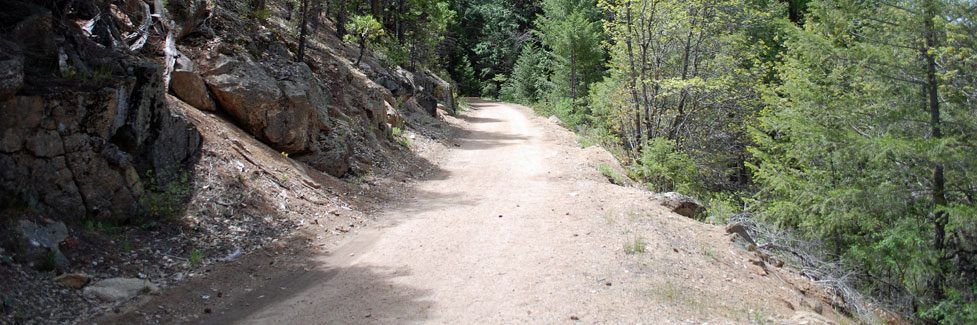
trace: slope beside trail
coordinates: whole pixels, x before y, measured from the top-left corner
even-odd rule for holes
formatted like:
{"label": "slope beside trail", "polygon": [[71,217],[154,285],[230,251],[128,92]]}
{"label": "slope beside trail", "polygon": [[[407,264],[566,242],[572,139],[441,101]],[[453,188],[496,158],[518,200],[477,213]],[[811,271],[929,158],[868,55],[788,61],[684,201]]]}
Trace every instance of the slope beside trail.
{"label": "slope beside trail", "polygon": [[[610,184],[595,168],[602,163],[619,169],[611,156],[599,147],[580,148],[572,133],[518,105],[472,100],[473,108],[452,122],[462,131],[435,160],[439,170],[410,189],[409,196],[383,209],[373,226],[340,243],[310,242],[306,246],[326,248],[287,259],[268,252],[214,272],[213,276],[172,289],[143,306],[134,319],[207,323],[282,324],[419,323],[664,323],[673,322],[746,323],[774,321],[825,323],[841,319],[830,307],[818,308],[817,286],[785,270],[769,267],[767,271],[749,262],[753,254],[731,243],[722,227],[699,223],[662,208],[652,192]],[[623,247],[640,239],[645,251],[628,254]],[[151,315],[156,306],[167,315]]]}

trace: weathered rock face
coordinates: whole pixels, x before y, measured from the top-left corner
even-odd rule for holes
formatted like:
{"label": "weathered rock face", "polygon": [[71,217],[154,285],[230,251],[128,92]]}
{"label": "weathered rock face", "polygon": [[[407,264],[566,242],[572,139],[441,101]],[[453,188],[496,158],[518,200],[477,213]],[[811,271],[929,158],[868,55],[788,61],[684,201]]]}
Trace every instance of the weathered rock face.
{"label": "weathered rock face", "polygon": [[210,14],[213,4],[213,0],[169,0],[167,6],[168,12],[173,20],[177,39],[181,39],[190,34],[199,30],[198,28]]}
{"label": "weathered rock face", "polygon": [[441,104],[445,106],[447,112],[453,115],[455,114],[456,106],[454,95],[456,89],[452,84],[429,72],[424,72],[424,76],[427,80],[430,94]]}
{"label": "weathered rock face", "polygon": [[426,93],[419,93],[410,100],[414,100],[423,112],[433,117],[437,117],[437,107],[438,103],[436,98]]}
{"label": "weathered rock face", "polygon": [[23,61],[23,57],[20,52],[19,46],[11,42],[0,40],[0,101],[4,101],[12,98],[23,85],[24,80]]}
{"label": "weathered rock face", "polygon": [[[414,97],[418,97],[415,102],[423,109],[420,111],[436,116],[437,105],[440,104],[444,106],[446,112],[453,115],[454,114],[456,105],[454,96],[455,90],[454,85],[427,71],[416,73],[409,72],[399,67],[388,73],[379,73],[374,78],[375,82],[384,87],[394,96],[401,97],[407,99]],[[416,107],[407,107],[412,109]]]}
{"label": "weathered rock face", "polygon": [[120,77],[113,86],[94,91],[53,91],[39,96],[16,96],[0,103],[0,135],[0,191],[6,196],[37,203],[37,208],[56,214],[66,219],[78,220],[89,216],[98,219],[122,220],[139,215],[138,199],[144,190],[139,174],[153,169],[161,182],[195,154],[200,144],[199,134],[184,117],[169,110],[164,104],[159,67],[149,63],[133,63],[129,76]]}

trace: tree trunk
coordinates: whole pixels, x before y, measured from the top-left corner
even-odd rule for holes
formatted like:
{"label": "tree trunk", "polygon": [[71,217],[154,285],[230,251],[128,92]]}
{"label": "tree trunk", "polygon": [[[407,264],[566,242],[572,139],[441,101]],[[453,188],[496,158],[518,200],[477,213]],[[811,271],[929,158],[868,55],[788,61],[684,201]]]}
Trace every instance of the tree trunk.
{"label": "tree trunk", "polygon": [[379,0],[370,0],[371,9],[371,13],[378,21],[382,21],[381,12],[381,5]]}
{"label": "tree trunk", "polygon": [[642,146],[641,139],[641,114],[636,82],[637,82],[637,75],[635,67],[635,59],[632,45],[633,41],[632,35],[634,35],[633,28],[632,5],[630,0],[628,0],[626,5],[627,32],[626,41],[628,56],[630,67],[630,91],[632,99],[634,112],[634,122],[636,130],[634,137],[637,144],[635,150],[640,151]]}
{"label": "tree trunk", "polygon": [[347,0],[340,0],[340,5],[337,11],[336,28],[336,32],[341,41],[344,36],[345,36],[347,32],[345,27],[346,21],[347,12],[346,8]]}
{"label": "tree trunk", "polygon": [[365,43],[366,35],[361,34],[359,38],[359,42],[360,52],[357,60],[355,65],[359,65],[360,64],[364,54],[365,48]]}
{"label": "tree trunk", "polygon": [[570,75],[570,83],[571,111],[571,115],[576,113],[576,106],[575,108],[577,93],[577,76],[576,67],[577,63],[575,48],[571,41],[570,54],[570,64],[571,68]]}
{"label": "tree trunk", "polygon": [[405,35],[405,25],[402,16],[405,12],[406,8],[406,0],[398,0],[398,14],[396,14],[396,32],[397,40],[402,44],[404,43]]}
{"label": "tree trunk", "polygon": [[303,0],[301,8],[300,36],[299,41],[297,58],[299,62],[302,62],[304,58],[304,54],[306,45],[307,33],[308,3],[311,0]]}
{"label": "tree trunk", "polygon": [[[946,229],[948,222],[948,216],[944,209],[947,204],[945,189],[944,168],[942,164],[938,162],[934,166],[932,195],[936,209],[933,217],[934,227],[934,248],[937,255],[936,276],[932,285],[936,300],[944,299],[943,285],[945,272],[944,267],[947,261],[947,255],[945,251]],[[931,136],[935,139],[941,139],[942,137],[939,97],[938,91],[937,68],[934,55],[928,51],[937,48],[935,30],[933,22],[934,13],[928,10],[924,16],[925,26],[925,46],[921,51],[926,63],[927,82],[924,88],[926,92],[928,109],[930,116]]]}

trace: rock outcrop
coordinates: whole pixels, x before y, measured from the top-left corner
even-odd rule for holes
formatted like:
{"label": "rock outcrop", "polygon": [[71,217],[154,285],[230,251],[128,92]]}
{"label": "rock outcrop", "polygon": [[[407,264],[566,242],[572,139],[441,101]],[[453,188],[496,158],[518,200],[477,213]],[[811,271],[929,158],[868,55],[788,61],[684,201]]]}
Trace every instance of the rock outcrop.
{"label": "rock outcrop", "polygon": [[[213,69],[205,73],[204,79],[222,109],[226,111],[250,133],[263,140],[277,150],[288,152],[303,152],[309,149],[310,124],[314,119],[314,112],[308,103],[308,97],[303,94],[301,99],[294,95],[304,92],[304,89],[289,88],[292,92],[287,102],[278,81],[267,73],[262,67],[249,58],[242,59],[220,54]],[[298,102],[291,101],[298,98]]]}
{"label": "rock outcrop", "polygon": [[670,208],[673,212],[686,217],[694,217],[701,209],[701,204],[693,198],[674,192],[661,193],[660,195],[661,204],[666,207]]}
{"label": "rock outcrop", "polygon": [[[32,66],[24,67],[22,76],[3,73],[0,102],[0,192],[3,196],[68,220],[94,219],[120,221],[141,215],[139,200],[146,188],[142,175],[152,170],[157,184],[165,183],[194,156],[200,145],[199,133],[183,116],[168,109],[163,98],[162,67],[151,61],[106,50],[80,37],[77,31],[55,31],[53,14],[46,9],[26,2],[15,2],[10,10],[32,13],[23,17],[4,16],[4,19],[20,19],[9,32],[0,34],[0,46],[4,51],[0,62],[33,62]],[[72,53],[70,69],[45,67],[45,62],[57,67],[62,53]],[[93,61],[85,62],[79,53],[92,53]],[[8,48],[20,47],[20,52],[7,53]],[[59,33],[67,35],[68,40],[55,38]],[[85,65],[99,68],[95,72]]]}

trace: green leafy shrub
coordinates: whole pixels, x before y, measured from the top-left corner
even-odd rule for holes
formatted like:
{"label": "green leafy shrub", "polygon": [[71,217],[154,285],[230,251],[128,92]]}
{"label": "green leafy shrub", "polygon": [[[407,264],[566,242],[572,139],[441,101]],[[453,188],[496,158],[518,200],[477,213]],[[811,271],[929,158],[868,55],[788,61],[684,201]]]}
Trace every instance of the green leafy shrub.
{"label": "green leafy shrub", "polygon": [[195,265],[202,261],[203,257],[203,252],[195,248],[193,250],[192,248],[190,255],[188,259],[191,265]]}
{"label": "green leafy shrub", "polygon": [[364,53],[366,47],[373,44],[376,39],[384,35],[383,26],[371,15],[358,15],[353,17],[346,25],[349,34],[344,36],[344,42],[358,44],[360,49],[358,58],[355,64],[358,65],[362,60]]}
{"label": "green leafy shrub", "polygon": [[689,194],[698,194],[701,188],[697,179],[696,165],[693,159],[684,153],[677,151],[675,141],[659,137],[648,141],[642,150],[640,165],[636,166],[636,173],[642,181],[646,182],[649,189],[658,192],[676,191]]}
{"label": "green leafy shrub", "polygon": [[169,219],[176,219],[183,212],[185,203],[192,192],[192,187],[191,172],[184,170],[177,170],[172,178],[154,174],[153,170],[148,170],[142,180],[145,190],[139,201],[139,202],[145,213],[154,218]]}

